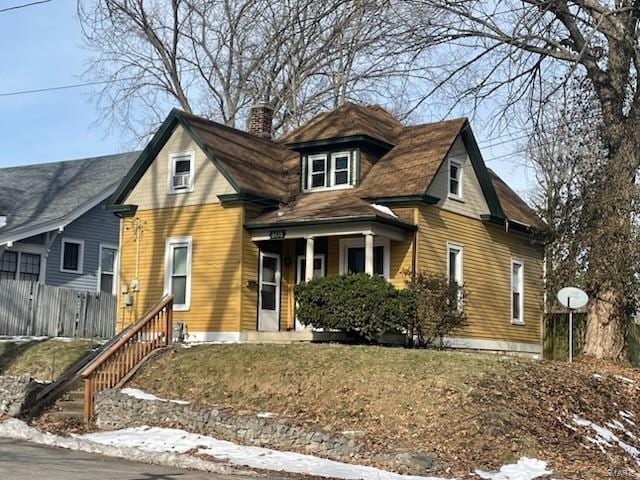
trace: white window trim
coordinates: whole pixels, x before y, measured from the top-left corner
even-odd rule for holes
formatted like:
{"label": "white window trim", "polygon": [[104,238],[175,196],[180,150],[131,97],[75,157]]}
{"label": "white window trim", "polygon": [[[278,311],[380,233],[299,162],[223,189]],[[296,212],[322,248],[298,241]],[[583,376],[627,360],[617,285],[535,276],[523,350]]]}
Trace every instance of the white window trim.
{"label": "white window trim", "polygon": [[[346,151],[308,155],[304,158],[306,174],[306,182],[307,188],[304,189],[305,192],[328,191],[338,190],[354,188],[352,170],[354,159],[353,151]],[[348,180],[347,184],[336,185],[334,176],[335,170],[335,159],[340,156],[348,156],[348,165],[347,172]],[[322,159],[325,161],[325,182],[324,186],[316,187],[311,187],[312,183],[312,161]]]}
{"label": "white window trim", "polygon": [[[64,273],[83,274],[84,260],[85,241],[84,240],[67,237],[62,237],[60,245],[60,271]],[[66,243],[71,243],[80,245],[78,257],[78,270],[64,269],[64,248]]]}
{"label": "white window trim", "polygon": [[[195,167],[195,151],[190,150],[188,151],[174,152],[169,154],[168,159],[168,194],[181,194],[193,192],[194,187]],[[173,189],[173,177],[175,174],[175,167],[177,159],[184,160],[185,156],[189,156],[190,166],[190,172],[189,187],[185,189]]]}
{"label": "white window trim", "polygon": [[[306,255],[297,255],[296,270],[296,275],[297,283],[301,283],[304,276],[305,272],[301,270],[302,260],[306,259]],[[321,277],[326,276],[325,254],[314,254],[314,260],[318,258],[321,262]]]}
{"label": "white window trim", "polygon": [[[512,258],[510,264],[510,281],[509,285],[510,307],[510,312],[511,324],[516,325],[525,325],[524,310],[524,263],[521,259]],[[520,319],[514,319],[513,316],[514,311],[513,298],[513,265],[520,265],[519,292],[519,303]]]}
{"label": "white window trim", "polygon": [[463,266],[464,256],[464,245],[457,243],[447,242],[446,270],[447,280],[451,281],[450,276],[450,253],[452,250],[460,252],[458,254],[459,261],[456,267],[456,273],[459,279],[458,282],[459,285],[463,285],[464,281],[464,270]]}
{"label": "white window trim", "polygon": [[[464,161],[452,158],[450,158],[447,167],[447,189],[448,197],[457,200],[463,200],[464,198],[463,179],[464,181]],[[451,193],[451,165],[455,165],[458,169],[458,194]]]}
{"label": "white window trim", "polygon": [[111,244],[100,243],[99,248],[99,261],[97,277],[97,288],[96,290],[99,294],[101,291],[101,287],[102,265],[102,253],[103,249],[111,249],[116,251],[115,261],[114,259],[113,284],[112,292],[114,295],[117,293],[119,262],[120,253],[117,245]]}
{"label": "white window trim", "polygon": [[[348,271],[347,260],[348,262],[347,248],[365,248],[365,240],[363,235],[361,238],[355,238],[339,239],[339,274],[344,275]],[[390,238],[374,235],[374,247],[383,246],[383,276],[386,280],[390,280]]]}
{"label": "white window trim", "polygon": [[18,254],[17,259],[16,274],[15,278],[16,280],[20,278],[20,271],[21,253],[35,254],[40,255],[40,272],[38,282],[41,283],[45,283],[46,279],[46,248],[42,246],[21,244],[18,243],[9,248],[1,249],[0,247],[0,258],[3,252],[13,252]]}
{"label": "white window trim", "polygon": [[165,246],[164,295],[168,295],[171,291],[171,273],[173,269],[173,262],[172,247],[186,245],[187,247],[187,271],[185,299],[186,303],[184,304],[174,304],[173,309],[176,311],[190,311],[192,270],[192,237],[189,236],[185,237],[170,237],[166,239]]}

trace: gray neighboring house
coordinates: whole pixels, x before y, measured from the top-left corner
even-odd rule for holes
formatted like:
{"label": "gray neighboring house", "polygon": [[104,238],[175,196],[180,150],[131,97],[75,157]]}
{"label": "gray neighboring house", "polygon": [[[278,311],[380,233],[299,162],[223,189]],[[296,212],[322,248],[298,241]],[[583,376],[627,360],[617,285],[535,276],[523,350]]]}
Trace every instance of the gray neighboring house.
{"label": "gray neighboring house", "polygon": [[5,168],[0,168],[0,279],[16,279],[36,281],[49,285],[85,290],[115,292],[119,235],[119,220],[114,214],[105,210],[104,205],[137,158],[138,152],[75,160]]}

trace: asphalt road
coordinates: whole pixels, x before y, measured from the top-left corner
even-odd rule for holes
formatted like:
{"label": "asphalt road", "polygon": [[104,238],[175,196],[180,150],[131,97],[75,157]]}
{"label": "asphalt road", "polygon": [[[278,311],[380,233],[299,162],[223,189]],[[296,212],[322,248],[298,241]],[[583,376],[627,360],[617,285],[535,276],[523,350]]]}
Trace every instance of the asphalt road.
{"label": "asphalt road", "polygon": [[[213,480],[246,480],[250,478],[237,475],[226,475],[204,472],[196,472],[132,462],[124,460],[23,442],[8,439],[0,438],[0,480],[34,480],[39,478],[49,480],[200,480],[204,479]],[[271,480],[264,477],[254,477],[252,479]]]}

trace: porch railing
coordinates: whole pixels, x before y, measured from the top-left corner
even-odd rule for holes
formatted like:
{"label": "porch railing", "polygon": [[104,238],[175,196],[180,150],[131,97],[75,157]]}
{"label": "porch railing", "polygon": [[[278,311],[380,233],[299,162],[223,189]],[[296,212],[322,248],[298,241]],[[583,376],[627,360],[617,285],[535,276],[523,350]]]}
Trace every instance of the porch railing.
{"label": "porch railing", "polygon": [[139,320],[129,327],[122,337],[93,360],[81,371],[80,375],[84,382],[84,413],[85,421],[89,421],[93,415],[94,396],[97,392],[114,387],[135,368],[151,353],[155,350],[169,345],[171,341],[173,308],[173,294],[165,297],[145,313]]}

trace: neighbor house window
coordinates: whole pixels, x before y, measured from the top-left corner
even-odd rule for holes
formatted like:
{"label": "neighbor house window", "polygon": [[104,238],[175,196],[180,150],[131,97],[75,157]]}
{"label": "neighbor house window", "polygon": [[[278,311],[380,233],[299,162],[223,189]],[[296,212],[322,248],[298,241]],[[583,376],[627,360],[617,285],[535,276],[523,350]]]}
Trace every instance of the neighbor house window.
{"label": "neighbor house window", "polygon": [[345,152],[337,152],[329,154],[321,154],[309,155],[306,159],[304,166],[306,173],[306,190],[317,190],[333,188],[343,188],[352,185],[352,152],[347,151]]}
{"label": "neighbor house window", "polygon": [[453,197],[462,198],[462,171],[463,167],[461,162],[454,160],[450,159],[449,164],[449,195]]}
{"label": "neighbor house window", "polygon": [[511,319],[512,323],[520,324],[524,323],[523,312],[523,263],[516,260],[512,260],[511,265]]}
{"label": "neighbor house window", "polygon": [[14,280],[16,279],[30,281],[39,281],[41,273],[41,262],[42,256],[38,254],[19,251],[5,251],[0,256],[0,279],[9,279]]}
{"label": "neighbor house window", "polygon": [[167,238],[165,260],[165,294],[170,293],[174,295],[174,310],[189,310],[190,306],[191,274],[191,260],[192,242],[191,237]]}
{"label": "neighbor house window", "polygon": [[173,193],[184,193],[192,191],[193,187],[194,156],[194,152],[183,152],[179,153],[174,153],[169,155],[169,191]]}
{"label": "neighbor house window", "polygon": [[100,245],[100,253],[98,279],[99,279],[98,290],[103,292],[115,294],[116,292],[115,274],[116,270],[117,254],[117,248],[113,246]]}
{"label": "neighbor house window", "polygon": [[83,271],[84,240],[78,240],[66,238],[63,238],[61,242],[61,261],[60,270],[63,272],[81,274]]}
{"label": "neighbor house window", "polygon": [[[356,274],[365,272],[365,250],[364,239],[357,239],[345,239],[340,241],[341,248],[340,252],[341,256],[340,274]],[[373,274],[389,279],[389,269],[390,271],[389,258],[390,244],[388,239],[376,236],[374,239],[373,256]]]}

